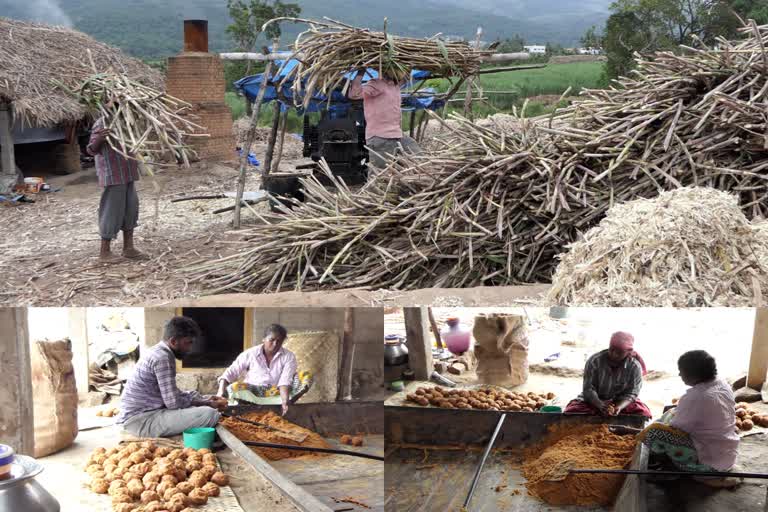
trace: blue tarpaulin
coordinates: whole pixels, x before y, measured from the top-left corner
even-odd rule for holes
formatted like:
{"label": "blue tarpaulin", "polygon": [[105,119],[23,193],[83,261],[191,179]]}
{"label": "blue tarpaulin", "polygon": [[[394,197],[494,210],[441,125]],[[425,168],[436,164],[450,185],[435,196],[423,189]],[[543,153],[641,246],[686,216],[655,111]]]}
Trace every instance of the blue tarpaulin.
{"label": "blue tarpaulin", "polygon": [[[344,83],[331,93],[330,104],[327,96],[316,91],[306,111],[307,112],[316,112],[327,109],[333,114],[345,115],[350,105],[350,100],[341,91]],[[419,97],[403,92],[403,110],[408,111],[427,109],[436,110],[444,106],[445,101],[434,97],[435,89],[420,89]],[[235,87],[251,101],[256,101],[265,74],[257,74],[240,79],[234,83]],[[285,111],[290,108],[303,103],[302,98],[294,102],[293,80],[289,80],[281,87],[280,92],[286,101],[281,103],[281,110]],[[270,78],[272,83],[280,83],[299,62],[295,60],[290,60],[283,66],[284,61],[274,61],[279,71]],[[278,99],[278,86],[270,84],[266,87],[263,102],[267,103]],[[417,81],[427,79],[430,75],[429,71],[413,70],[411,74],[411,81]],[[369,68],[363,78],[363,83],[378,77],[378,72],[374,69]],[[353,71],[343,75],[349,80],[354,79],[358,72]],[[305,112],[303,108],[296,107],[300,115]]]}

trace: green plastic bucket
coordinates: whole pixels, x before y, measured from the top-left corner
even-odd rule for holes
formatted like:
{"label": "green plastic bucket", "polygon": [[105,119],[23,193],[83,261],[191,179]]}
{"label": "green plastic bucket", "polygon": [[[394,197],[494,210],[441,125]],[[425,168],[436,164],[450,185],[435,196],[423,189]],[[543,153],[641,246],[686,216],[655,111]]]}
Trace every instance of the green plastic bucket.
{"label": "green plastic bucket", "polygon": [[547,405],[549,406],[545,406],[540,409],[541,412],[554,413],[560,413],[562,412],[562,408],[558,406],[557,406]]}
{"label": "green plastic bucket", "polygon": [[205,448],[210,449],[213,443],[215,436],[215,428],[205,427],[201,428],[194,428],[188,429],[183,432],[183,440],[185,448],[201,449]]}

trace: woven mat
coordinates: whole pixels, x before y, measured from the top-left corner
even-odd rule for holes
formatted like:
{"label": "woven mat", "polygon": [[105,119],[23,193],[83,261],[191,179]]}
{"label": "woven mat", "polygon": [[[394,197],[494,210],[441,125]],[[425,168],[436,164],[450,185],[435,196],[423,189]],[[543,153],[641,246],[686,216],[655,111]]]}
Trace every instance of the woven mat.
{"label": "woven mat", "polygon": [[[207,505],[193,507],[195,511],[204,512],[245,512],[240,505],[232,488],[229,485],[225,487],[220,487],[220,496],[209,498]],[[84,489],[84,498],[80,500],[81,503],[88,506],[87,510],[94,512],[112,512],[111,496],[93,493],[88,487],[90,480],[90,476],[83,472],[82,475],[81,484]],[[167,439],[135,438],[144,441],[151,440],[158,444],[165,446],[182,447],[180,443]],[[219,470],[223,471],[220,465],[217,458],[217,466]],[[121,444],[134,441],[121,441]]]}
{"label": "woven mat", "polygon": [[291,332],[285,347],[296,354],[299,370],[309,370],[313,376],[313,384],[309,391],[301,399],[299,403],[334,402],[337,396],[339,361],[339,336],[332,332],[319,331],[315,332]]}

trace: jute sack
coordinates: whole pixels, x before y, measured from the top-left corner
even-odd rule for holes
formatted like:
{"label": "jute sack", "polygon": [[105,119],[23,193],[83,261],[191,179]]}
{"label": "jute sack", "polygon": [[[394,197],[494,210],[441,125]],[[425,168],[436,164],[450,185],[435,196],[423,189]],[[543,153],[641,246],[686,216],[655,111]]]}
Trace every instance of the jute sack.
{"label": "jute sack", "polygon": [[33,395],[34,423],[34,457],[42,457],[57,452],[71,445],[78,434],[77,410],[78,406],[78,398],[72,362],[71,342],[67,339],[61,341],[37,341],[31,345],[31,364]]}
{"label": "jute sack", "polygon": [[517,315],[493,314],[488,316],[482,315],[475,317],[473,333],[475,340],[474,352],[477,359],[477,371],[478,380],[482,383],[511,387],[526,383],[528,376],[528,341],[524,317]]}

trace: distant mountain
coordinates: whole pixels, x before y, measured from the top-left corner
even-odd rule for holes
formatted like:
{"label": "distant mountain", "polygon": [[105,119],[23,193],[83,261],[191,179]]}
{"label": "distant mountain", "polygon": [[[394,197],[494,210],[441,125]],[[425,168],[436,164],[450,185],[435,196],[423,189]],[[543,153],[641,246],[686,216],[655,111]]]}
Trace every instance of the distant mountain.
{"label": "distant mountain", "polygon": [[[477,26],[483,26],[483,39],[489,41],[519,34],[532,44],[557,43],[569,46],[577,44],[580,37],[589,26],[604,23],[611,0],[476,0],[471,4],[462,0],[391,0],[385,3],[378,0],[299,0],[303,17],[318,18],[325,16],[359,26],[381,27],[386,16],[391,32],[404,35],[429,36],[436,33],[473,39]],[[68,24],[101,40],[119,46],[132,55],[144,58],[160,58],[178,53],[182,45],[182,20],[192,18],[209,20],[210,47],[214,51],[232,50],[232,44],[224,29],[230,22],[224,0],[0,0],[0,15],[59,24]],[[288,42],[304,27],[286,25],[283,41]]]}

